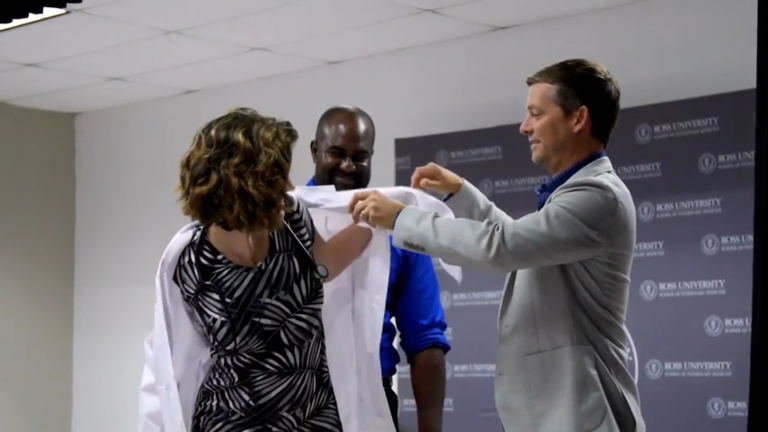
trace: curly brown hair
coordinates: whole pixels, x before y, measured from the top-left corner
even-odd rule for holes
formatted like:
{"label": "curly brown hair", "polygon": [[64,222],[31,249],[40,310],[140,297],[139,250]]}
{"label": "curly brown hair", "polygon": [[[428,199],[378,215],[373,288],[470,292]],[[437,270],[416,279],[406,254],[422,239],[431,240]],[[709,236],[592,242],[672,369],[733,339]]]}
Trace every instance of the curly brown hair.
{"label": "curly brown hair", "polygon": [[196,134],[190,148],[181,161],[180,184],[178,188],[184,214],[206,226],[215,224],[227,230],[250,232],[262,229],[275,230],[282,228],[282,212],[289,211],[291,200],[288,194],[294,188],[289,179],[293,147],[298,138],[298,133],[290,122],[262,115],[252,109],[238,108],[205,124]]}

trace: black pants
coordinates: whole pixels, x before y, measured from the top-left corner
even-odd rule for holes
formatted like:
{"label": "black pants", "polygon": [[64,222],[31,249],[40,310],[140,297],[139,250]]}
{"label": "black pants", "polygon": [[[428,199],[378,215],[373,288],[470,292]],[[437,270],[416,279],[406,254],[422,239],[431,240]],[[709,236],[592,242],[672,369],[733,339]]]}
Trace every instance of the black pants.
{"label": "black pants", "polygon": [[398,411],[398,407],[399,403],[397,394],[393,391],[392,386],[393,382],[391,377],[387,378],[383,378],[383,384],[385,392],[388,402],[392,418],[394,422],[396,432],[399,431]]}

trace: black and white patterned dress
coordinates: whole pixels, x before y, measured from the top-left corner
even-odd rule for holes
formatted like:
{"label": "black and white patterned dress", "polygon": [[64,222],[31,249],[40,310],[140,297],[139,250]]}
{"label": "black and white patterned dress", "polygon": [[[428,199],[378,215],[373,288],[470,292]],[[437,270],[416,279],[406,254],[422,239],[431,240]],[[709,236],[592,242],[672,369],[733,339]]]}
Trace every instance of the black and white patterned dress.
{"label": "black and white patterned dress", "polygon": [[[287,229],[270,233],[270,250],[266,259],[256,268],[242,267],[226,259],[213,246],[201,227],[194,234],[191,242],[183,251],[177,266],[174,278],[209,344],[213,362],[198,394],[190,432],[326,432],[342,430],[326,359],[324,331],[321,316],[323,300],[323,285],[317,278],[314,264]],[[306,249],[311,252],[315,233],[309,214],[299,202],[296,212],[286,216],[286,220]]]}

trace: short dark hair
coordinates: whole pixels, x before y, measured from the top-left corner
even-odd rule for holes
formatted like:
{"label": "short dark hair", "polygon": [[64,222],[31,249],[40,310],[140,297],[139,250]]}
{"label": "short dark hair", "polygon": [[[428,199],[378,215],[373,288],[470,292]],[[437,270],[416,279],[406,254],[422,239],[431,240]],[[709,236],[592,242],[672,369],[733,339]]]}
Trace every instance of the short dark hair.
{"label": "short dark hair", "polygon": [[339,105],[327,109],[321,116],[317,124],[315,136],[316,140],[323,139],[328,127],[338,123],[343,123],[352,124],[361,121],[370,132],[375,136],[375,125],[370,115],[365,111],[356,106],[348,105]]}
{"label": "short dark hair", "polygon": [[181,160],[180,184],[178,188],[183,213],[206,226],[216,224],[225,229],[249,232],[260,229],[276,230],[282,228],[282,213],[288,209],[291,201],[288,192],[294,188],[289,179],[293,147],[298,138],[298,133],[290,122],[262,115],[250,108],[238,108],[205,124],[196,134],[189,150]]}
{"label": "short dark hair", "polygon": [[591,118],[592,126],[591,135],[606,147],[617,122],[620,110],[620,100],[621,92],[617,81],[605,67],[597,63],[582,59],[570,59],[545,67],[529,77],[526,81],[528,86],[540,83],[550,84],[556,87],[554,98],[555,103],[562,109],[565,114],[570,115],[582,106],[586,107]]}

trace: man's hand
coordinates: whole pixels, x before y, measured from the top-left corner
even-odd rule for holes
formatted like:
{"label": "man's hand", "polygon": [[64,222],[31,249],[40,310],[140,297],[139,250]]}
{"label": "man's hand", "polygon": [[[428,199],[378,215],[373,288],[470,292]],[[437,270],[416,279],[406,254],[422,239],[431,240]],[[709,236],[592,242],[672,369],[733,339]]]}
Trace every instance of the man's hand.
{"label": "man's hand", "polygon": [[456,194],[461,188],[463,184],[463,179],[456,174],[434,163],[428,163],[427,165],[416,168],[411,179],[411,187],[417,189],[424,189],[446,194]]}
{"label": "man's hand", "polygon": [[406,206],[400,202],[392,199],[377,191],[367,191],[356,193],[349,205],[349,210],[356,224],[361,220],[366,223],[375,228],[381,228],[389,230],[393,230],[396,217],[399,212]]}

